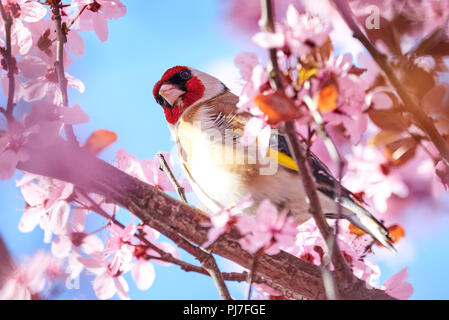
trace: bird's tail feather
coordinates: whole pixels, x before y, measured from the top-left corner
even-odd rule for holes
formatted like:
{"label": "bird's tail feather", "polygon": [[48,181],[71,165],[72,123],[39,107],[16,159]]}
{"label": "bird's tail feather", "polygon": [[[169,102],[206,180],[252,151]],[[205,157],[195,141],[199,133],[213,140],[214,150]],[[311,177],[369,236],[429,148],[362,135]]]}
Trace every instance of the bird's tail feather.
{"label": "bird's tail feather", "polygon": [[342,213],[343,217],[365,232],[371,235],[378,241],[393,252],[397,252],[391,242],[392,239],[386,227],[379,221],[368,211],[364,208],[350,199],[344,198],[340,203],[343,208],[347,209]]}

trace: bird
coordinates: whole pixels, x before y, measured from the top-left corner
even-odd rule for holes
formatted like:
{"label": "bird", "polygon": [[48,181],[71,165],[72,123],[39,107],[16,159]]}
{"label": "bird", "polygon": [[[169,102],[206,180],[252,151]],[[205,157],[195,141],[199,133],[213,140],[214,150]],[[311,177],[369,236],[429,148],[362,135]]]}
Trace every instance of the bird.
{"label": "bird", "polygon": [[[154,85],[153,94],[156,101],[162,108],[172,137],[175,141],[181,166],[194,192],[203,206],[213,212],[236,206],[243,197],[250,195],[254,203],[243,210],[242,214],[254,215],[259,204],[267,198],[279,210],[287,210],[295,219],[299,225],[311,218],[301,179],[301,174],[295,164],[287,137],[280,132],[271,133],[270,140],[269,153],[275,157],[260,156],[252,145],[243,146],[239,141],[243,134],[245,125],[252,116],[247,113],[238,111],[237,104],[240,98],[233,93],[216,77],[187,66],[175,66],[165,71],[160,80]],[[307,151],[307,160],[314,179],[322,208],[327,218],[335,219],[341,216],[349,221],[389,249],[395,251],[392,239],[386,227],[370,213],[364,200],[342,186],[325,165],[316,155]],[[339,213],[337,202],[342,207]]]}

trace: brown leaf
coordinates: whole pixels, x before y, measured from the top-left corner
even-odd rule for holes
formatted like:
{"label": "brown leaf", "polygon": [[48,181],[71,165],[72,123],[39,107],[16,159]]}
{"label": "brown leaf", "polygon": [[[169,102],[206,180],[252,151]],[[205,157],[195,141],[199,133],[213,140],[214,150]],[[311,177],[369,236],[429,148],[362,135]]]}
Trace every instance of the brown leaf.
{"label": "brown leaf", "polygon": [[440,57],[449,55],[449,40],[446,32],[447,26],[447,20],[444,25],[436,29],[420,41],[417,47],[407,54],[418,56],[424,56],[428,55],[435,56],[440,56]]}
{"label": "brown leaf", "polygon": [[368,70],[365,68],[360,68],[353,65],[349,71],[348,72],[348,73],[353,74],[357,76],[360,76]]}
{"label": "brown leaf", "polygon": [[413,138],[403,138],[396,141],[390,143],[386,145],[385,152],[387,159],[396,166],[399,166],[404,164],[414,156],[419,143]]}
{"label": "brown leaf", "polygon": [[322,88],[318,94],[317,105],[320,112],[325,113],[331,112],[337,109],[338,91],[337,85],[333,83],[331,83]]}
{"label": "brown leaf", "polygon": [[447,108],[447,101],[445,106],[444,102],[446,95],[447,85],[442,84],[434,86],[422,99],[421,105],[424,111],[428,114],[435,114],[444,113]]}
{"label": "brown leaf", "polygon": [[408,60],[403,60],[395,66],[395,68],[402,84],[413,94],[420,98],[421,98],[435,86],[435,79],[436,75],[435,72],[427,71],[420,67],[416,65],[414,61]]}
{"label": "brown leaf", "polygon": [[294,103],[292,99],[288,98],[283,91],[277,91],[270,94],[259,94],[254,98],[254,102],[265,115],[267,116],[268,120],[267,122],[271,124],[276,124],[283,121],[292,121],[302,116],[302,114]]}
{"label": "brown leaf", "polygon": [[117,141],[118,137],[116,133],[114,132],[103,129],[101,129],[93,132],[86,142],[84,146],[87,150],[89,150],[92,154],[97,155],[112,144]]}
{"label": "brown leaf", "polygon": [[408,128],[409,124],[408,120],[397,108],[385,109],[379,109],[369,108],[368,114],[373,123],[380,128],[386,130],[399,132],[403,131]]}
{"label": "brown leaf", "polygon": [[370,139],[369,143],[372,145],[379,147],[380,146],[384,146],[397,140],[398,140],[399,136],[398,132],[395,131],[383,130]]}

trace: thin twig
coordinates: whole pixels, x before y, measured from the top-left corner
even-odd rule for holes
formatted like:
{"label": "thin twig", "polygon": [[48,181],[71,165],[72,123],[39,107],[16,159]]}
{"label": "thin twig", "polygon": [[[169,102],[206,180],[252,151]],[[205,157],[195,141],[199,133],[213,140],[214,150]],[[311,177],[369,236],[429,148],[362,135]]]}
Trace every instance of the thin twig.
{"label": "thin twig", "polygon": [[[208,271],[215,284],[220,295],[223,300],[233,300],[226,285],[223,278],[215,259],[211,253],[201,248],[197,247],[200,251],[196,253],[203,252],[199,255],[194,255],[200,262],[203,268]],[[166,160],[162,153],[158,153],[157,156],[160,162],[161,168],[165,173],[169,179],[176,191],[179,197],[187,204],[187,200],[185,196],[185,192],[183,187],[181,187],[179,183],[175,177]]]}
{"label": "thin twig", "polygon": [[[67,39],[62,26],[62,20],[60,10],[61,0],[52,0],[51,6],[56,28],[57,36],[57,49],[55,65],[55,69],[58,76],[58,80],[60,89],[62,94],[63,102],[63,107],[69,107],[68,94],[67,89],[68,81],[65,75],[64,66],[64,45],[67,41]],[[78,144],[78,142],[72,127],[71,125],[65,124],[64,127],[67,138],[70,142],[74,144]]]}
{"label": "thin twig", "polygon": [[160,167],[162,171],[166,174],[174,188],[180,199],[186,203],[188,203],[185,194],[185,190],[178,182],[170,168],[163,154],[158,152],[157,156],[160,162]]}
{"label": "thin twig", "polygon": [[[149,241],[141,234],[134,235],[148,247],[161,256],[159,257],[150,257],[157,259],[167,262],[175,264],[179,266],[184,270],[189,271],[194,271],[199,273],[208,274],[206,270],[200,267],[196,266],[175,258],[172,254],[165,251],[161,249]],[[86,208],[98,214],[107,220],[111,223],[123,229],[126,227],[123,224],[114,218],[110,216],[107,212],[102,209],[100,205],[95,202],[85,191],[79,189],[75,190],[85,199],[89,202]]]}
{"label": "thin twig", "polygon": [[67,26],[67,30],[71,30],[70,29],[76,21],[86,9],[87,9],[88,5],[84,5],[83,7],[78,13],[70,22]]}
{"label": "thin twig", "polygon": [[[341,183],[343,175],[344,163],[335,143],[329,135],[325,127],[324,122],[322,115],[318,109],[317,104],[313,100],[310,95],[306,95],[303,99],[309,110],[316,125],[316,131],[320,136],[323,141],[328,152],[333,162],[337,164],[337,179],[336,192],[337,198],[336,205],[337,217],[335,225],[335,238],[329,239],[330,261],[332,261],[333,247],[339,244],[334,240],[338,239],[339,232],[340,230],[339,226],[339,222],[343,217],[343,215],[341,203],[341,199],[343,190]],[[307,82],[304,84],[310,88],[310,84],[311,83]]]}
{"label": "thin twig", "polygon": [[[335,242],[335,237],[325,219],[318,196],[315,183],[309,169],[306,152],[301,146],[296,133],[293,122],[288,122],[284,124],[284,129],[288,137],[288,141],[292,150],[294,159],[298,167],[305,192],[308,199],[309,207],[309,211],[312,215],[319,230],[324,238],[328,251],[332,258],[336,273],[340,281],[346,281],[351,282],[353,279],[353,275],[338,247],[333,245]],[[268,32],[274,32],[274,23],[272,5],[271,0],[261,0],[262,15],[263,19],[259,23],[262,28]],[[269,73],[269,77],[276,77],[275,81],[269,82],[272,86],[273,90],[283,90],[283,86],[279,71],[278,67],[276,54],[270,52],[271,66],[276,69]],[[273,82],[276,84],[274,87]]]}
{"label": "thin twig", "polygon": [[248,287],[247,291],[246,300],[251,300],[252,290],[254,280],[259,259],[259,256],[264,252],[264,248],[260,248],[253,256],[253,259],[252,264],[247,277]]}
{"label": "thin twig", "polygon": [[13,121],[13,112],[15,105],[14,101],[15,91],[15,75],[14,77],[16,67],[12,55],[12,47],[11,40],[13,20],[12,16],[8,13],[6,11],[3,5],[2,1],[0,1],[0,12],[2,17],[4,21],[5,34],[6,40],[6,47],[3,49],[1,51],[6,63],[8,74],[7,72],[8,80],[8,97],[6,110],[5,115],[8,121]]}
{"label": "thin twig", "polygon": [[432,121],[424,112],[408,92],[396,75],[386,55],[380,52],[376,47],[365,35],[355,21],[351,10],[346,0],[332,0],[344,20],[353,33],[353,37],[357,39],[367,50],[373,58],[380,68],[384,75],[389,81],[403,102],[405,110],[413,115],[415,120],[428,136],[440,153],[446,164],[449,165],[449,147],[445,140],[438,131]]}

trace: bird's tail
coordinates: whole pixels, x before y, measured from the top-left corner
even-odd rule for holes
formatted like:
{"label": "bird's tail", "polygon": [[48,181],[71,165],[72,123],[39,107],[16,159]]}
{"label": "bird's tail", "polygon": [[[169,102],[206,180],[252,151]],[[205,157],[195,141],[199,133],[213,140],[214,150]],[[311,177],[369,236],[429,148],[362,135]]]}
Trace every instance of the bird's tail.
{"label": "bird's tail", "polygon": [[365,208],[349,198],[342,198],[340,204],[343,208],[347,209],[342,213],[343,217],[365,232],[371,235],[379,242],[384,246],[391,250],[392,252],[396,252],[396,250],[392,244],[392,239],[386,227],[378,220],[367,210]]}

